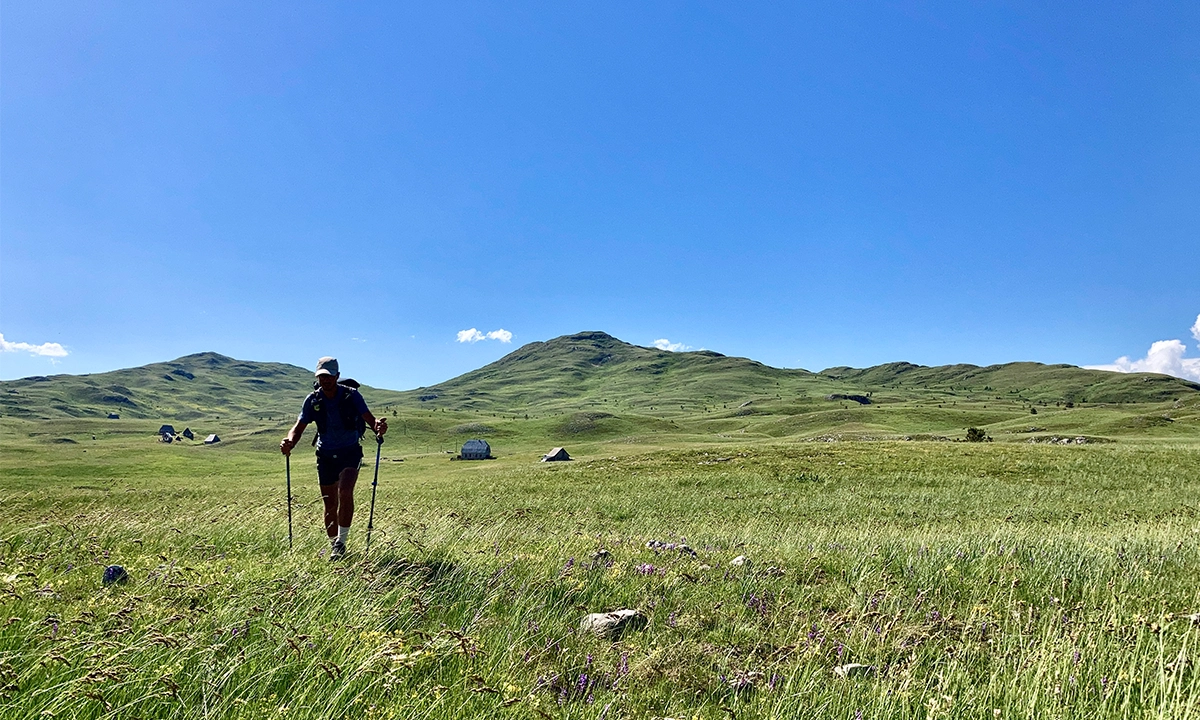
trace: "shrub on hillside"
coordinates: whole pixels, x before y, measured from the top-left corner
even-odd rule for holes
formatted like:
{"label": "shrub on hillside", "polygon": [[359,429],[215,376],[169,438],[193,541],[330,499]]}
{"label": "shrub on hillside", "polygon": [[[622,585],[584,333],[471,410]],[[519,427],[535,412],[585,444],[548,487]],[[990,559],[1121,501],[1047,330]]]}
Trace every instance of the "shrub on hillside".
{"label": "shrub on hillside", "polygon": [[983,442],[991,440],[987,435],[985,430],[974,427],[967,428],[966,440],[969,442]]}

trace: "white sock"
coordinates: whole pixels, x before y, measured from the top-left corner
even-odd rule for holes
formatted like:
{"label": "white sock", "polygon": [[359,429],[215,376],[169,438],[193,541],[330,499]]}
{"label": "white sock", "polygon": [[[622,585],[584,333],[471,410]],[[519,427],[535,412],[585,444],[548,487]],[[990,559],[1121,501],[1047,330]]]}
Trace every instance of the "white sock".
{"label": "white sock", "polygon": [[340,526],[339,524],[337,539],[339,540],[344,544],[348,538],[348,535],[350,530],[350,526]]}

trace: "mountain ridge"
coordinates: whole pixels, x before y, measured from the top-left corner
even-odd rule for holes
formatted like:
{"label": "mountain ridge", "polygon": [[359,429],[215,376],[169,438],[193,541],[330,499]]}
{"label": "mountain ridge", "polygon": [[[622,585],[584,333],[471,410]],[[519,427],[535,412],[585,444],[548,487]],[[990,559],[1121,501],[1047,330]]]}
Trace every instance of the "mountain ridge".
{"label": "mountain ridge", "polygon": [[[687,412],[735,411],[746,415],[751,402],[787,402],[864,398],[873,404],[920,400],[950,403],[994,399],[1033,405],[1088,403],[1157,403],[1200,394],[1200,384],[1164,375],[1113,373],[1070,366],[1023,362],[984,366],[965,364],[930,366],[898,361],[865,368],[835,367],[816,372],[771,367],[754,360],[706,350],[675,352],[630,344],[601,331],[586,331],[522,345],[498,360],[435,385],[400,391],[364,386],[373,406],[463,412],[521,413],[574,411],[599,406],[628,413],[659,414],[665,407]],[[284,363],[245,361],[212,352],[200,352],[163,362],[101,373],[29,377],[0,383],[0,414],[12,417],[104,417],[109,411],[142,418],[168,417],[178,420],[226,414],[263,417],[294,416],[299,398],[312,384],[311,370]]]}

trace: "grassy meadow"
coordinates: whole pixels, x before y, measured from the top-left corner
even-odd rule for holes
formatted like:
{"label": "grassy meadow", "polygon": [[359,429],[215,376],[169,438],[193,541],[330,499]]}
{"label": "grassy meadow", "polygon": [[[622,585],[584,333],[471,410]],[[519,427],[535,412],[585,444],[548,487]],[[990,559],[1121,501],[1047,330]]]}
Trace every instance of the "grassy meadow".
{"label": "grassy meadow", "polygon": [[[428,401],[397,402],[381,464],[371,554],[363,555],[373,460],[363,471],[349,556],[329,564],[311,452],[304,446],[293,457],[295,547],[288,549],[284,462],[275,448],[288,423],[242,416],[211,427],[227,441],[215,446],[155,443],[156,421],[56,417],[0,419],[0,488],[6,501],[0,536],[0,717],[11,718],[1169,718],[1200,718],[1200,452],[1195,398],[1131,406],[1057,408],[1051,400],[1032,418],[1029,398],[917,399],[866,405],[762,394],[752,405],[700,403],[673,413],[592,412],[585,408],[498,412],[428,408]],[[620,608],[645,612],[647,624],[612,641],[578,632],[582,615]],[[446,451],[476,433],[491,439],[498,460],[452,462]],[[112,562],[127,567],[130,583],[105,588],[100,574]],[[985,426],[995,443],[952,442],[968,424]],[[562,443],[576,460],[539,465],[539,454]],[[697,554],[646,548],[651,541],[688,544]],[[1086,444],[1041,442],[1059,434],[1090,437]],[[852,663],[871,666],[842,678],[834,670]]]}

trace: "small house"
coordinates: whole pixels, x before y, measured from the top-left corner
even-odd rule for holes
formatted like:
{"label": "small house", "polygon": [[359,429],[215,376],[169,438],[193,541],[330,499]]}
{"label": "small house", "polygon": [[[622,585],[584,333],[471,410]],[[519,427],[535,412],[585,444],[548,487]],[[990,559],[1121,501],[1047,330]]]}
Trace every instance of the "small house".
{"label": "small house", "polygon": [[559,447],[553,449],[542,457],[541,462],[561,461],[568,461],[572,459],[564,448]]}
{"label": "small house", "polygon": [[119,419],[119,414],[111,412],[107,414],[107,419]]}
{"label": "small house", "polygon": [[163,424],[158,431],[158,435],[175,435],[176,432],[172,425],[166,424]]}
{"label": "small house", "polygon": [[182,432],[182,436],[190,440],[194,440],[194,435],[190,428],[184,428],[186,429]]}
{"label": "small house", "polygon": [[217,434],[211,434],[205,438],[204,443],[209,445],[219,443],[221,440]]}
{"label": "small house", "polygon": [[491,458],[490,446],[485,440],[477,439],[471,439],[463,444],[461,451],[461,458],[464,460],[483,460]]}

